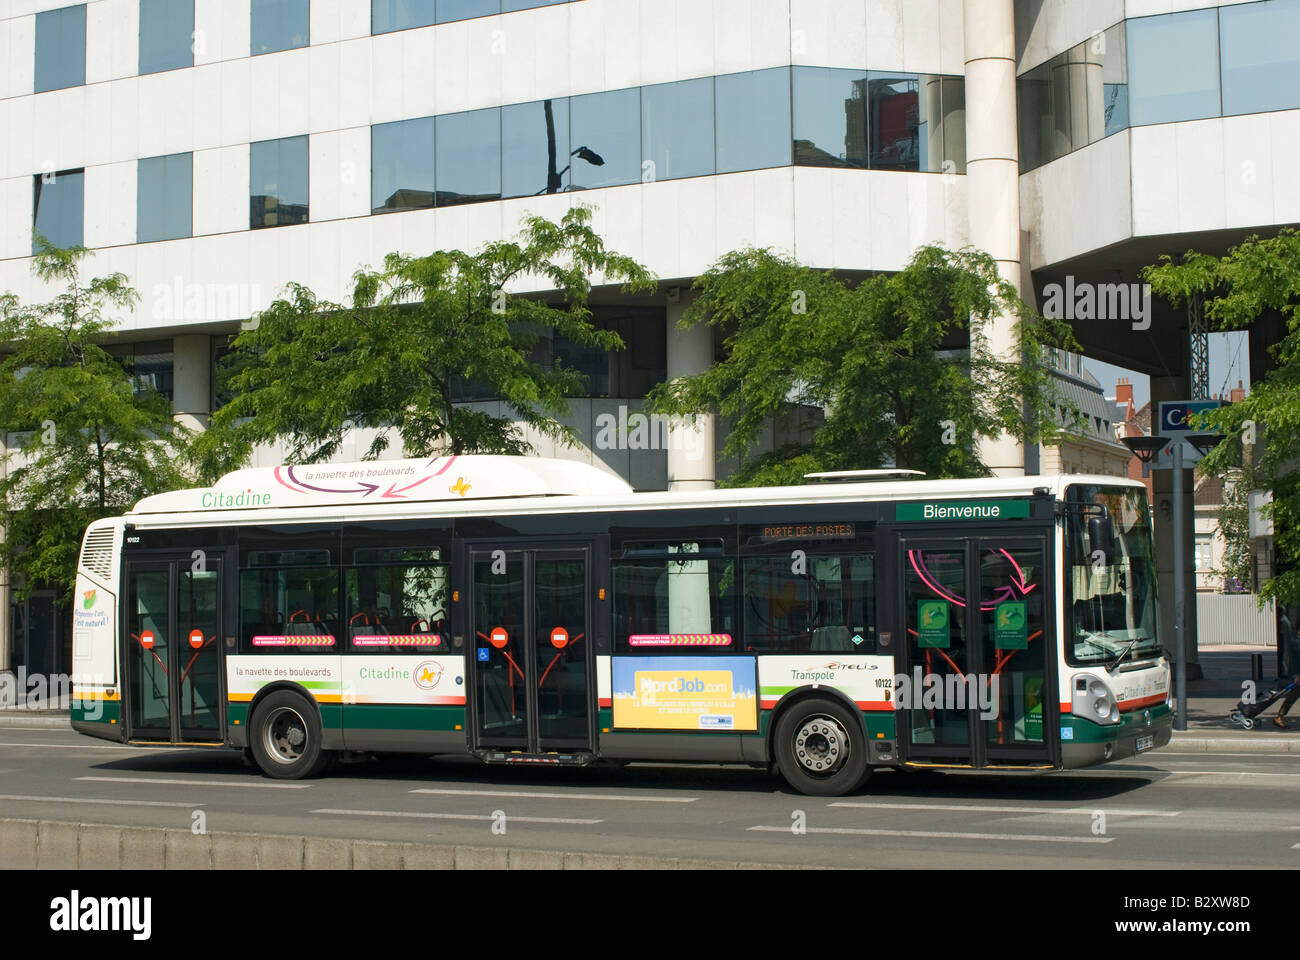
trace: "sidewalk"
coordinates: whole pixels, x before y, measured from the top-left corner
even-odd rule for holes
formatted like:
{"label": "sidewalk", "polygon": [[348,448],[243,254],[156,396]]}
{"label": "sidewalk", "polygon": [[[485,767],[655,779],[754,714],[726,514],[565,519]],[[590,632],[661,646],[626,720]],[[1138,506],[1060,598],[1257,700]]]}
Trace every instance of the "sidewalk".
{"label": "sidewalk", "polygon": [[1300,702],[1288,716],[1289,731],[1278,730],[1271,724],[1280,703],[1268,707],[1259,719],[1263,721],[1256,729],[1248,731],[1228,719],[1228,714],[1242,697],[1243,683],[1251,678],[1251,654],[1263,654],[1263,679],[1256,682],[1257,695],[1284,685],[1287,681],[1276,677],[1277,650],[1271,646],[1223,645],[1200,648],[1199,659],[1204,675],[1202,679],[1188,682],[1188,729],[1184,732],[1175,732],[1170,747],[1174,749],[1218,753],[1294,753],[1300,756]]}
{"label": "sidewalk", "polygon": [[[1277,711],[1277,705],[1270,706],[1263,715],[1264,723],[1249,732],[1228,719],[1228,714],[1242,697],[1242,683],[1251,677],[1250,656],[1262,652],[1264,659],[1264,680],[1257,682],[1258,695],[1283,684],[1276,677],[1276,648],[1263,646],[1225,645],[1200,649],[1199,658],[1204,674],[1202,679],[1188,682],[1188,730],[1174,733],[1171,748],[1186,751],[1217,753],[1294,753],[1300,757],[1300,702],[1287,719],[1292,729],[1284,731],[1274,728],[1271,722]],[[13,727],[69,729],[68,709],[65,702],[60,709],[46,707],[39,709],[18,708],[0,709],[0,728]]]}

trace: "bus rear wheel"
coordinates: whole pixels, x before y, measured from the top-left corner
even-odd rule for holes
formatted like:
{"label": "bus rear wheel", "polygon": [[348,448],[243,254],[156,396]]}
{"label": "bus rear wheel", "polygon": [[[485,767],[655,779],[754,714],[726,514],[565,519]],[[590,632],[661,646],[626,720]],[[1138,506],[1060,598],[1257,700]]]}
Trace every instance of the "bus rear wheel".
{"label": "bus rear wheel", "polygon": [[333,753],[322,749],[322,732],[316,708],[297,693],[282,690],[271,693],[259,704],[253,716],[250,746],[258,767],[268,776],[277,779],[302,779],[317,776],[327,768],[333,759]]}
{"label": "bus rear wheel", "polygon": [[803,794],[817,796],[841,796],[857,788],[868,778],[867,746],[861,720],[839,704],[829,699],[815,698],[797,703],[782,714],[775,731],[774,744],[778,769],[789,785]]}

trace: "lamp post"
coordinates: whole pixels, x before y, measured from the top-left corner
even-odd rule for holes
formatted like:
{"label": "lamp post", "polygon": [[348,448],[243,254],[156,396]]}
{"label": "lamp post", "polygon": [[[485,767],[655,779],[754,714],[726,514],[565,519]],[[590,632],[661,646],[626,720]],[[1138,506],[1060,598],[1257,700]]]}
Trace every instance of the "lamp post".
{"label": "lamp post", "polygon": [[[1183,445],[1181,439],[1172,442],[1173,474],[1173,585],[1174,599],[1174,648],[1177,654],[1175,662],[1175,693],[1177,704],[1174,727],[1178,731],[1185,731],[1187,727],[1186,694],[1186,656],[1184,611],[1185,601],[1184,578],[1182,474],[1183,466]],[[1141,436],[1121,439],[1142,462],[1144,476],[1148,475],[1150,463],[1165,446],[1170,444],[1169,438]]]}

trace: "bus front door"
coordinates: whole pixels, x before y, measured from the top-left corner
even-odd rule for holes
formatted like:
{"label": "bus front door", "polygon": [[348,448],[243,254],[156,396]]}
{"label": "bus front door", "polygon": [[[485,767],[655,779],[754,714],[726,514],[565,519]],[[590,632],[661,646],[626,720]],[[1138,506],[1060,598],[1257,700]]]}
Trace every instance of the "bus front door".
{"label": "bus front door", "polygon": [[948,764],[979,767],[1056,765],[1060,748],[1053,731],[1059,729],[1057,700],[1049,541],[1046,535],[1027,534],[1007,537],[971,535],[958,537],[898,536],[897,543],[900,636],[895,683],[898,731],[904,759],[911,764]]}
{"label": "bus front door", "polygon": [[490,760],[507,760],[516,755],[546,755],[555,760],[578,759],[592,750],[591,666],[589,629],[590,559],[588,549],[470,549],[472,595],[470,610],[472,638],[468,658],[472,683],[473,747]]}
{"label": "bus front door", "polygon": [[223,633],[222,559],[218,554],[195,551],[200,555],[186,554],[184,558],[128,560],[122,625],[127,679],[124,688],[129,739],[175,742],[218,742],[223,739],[222,672],[221,640]]}

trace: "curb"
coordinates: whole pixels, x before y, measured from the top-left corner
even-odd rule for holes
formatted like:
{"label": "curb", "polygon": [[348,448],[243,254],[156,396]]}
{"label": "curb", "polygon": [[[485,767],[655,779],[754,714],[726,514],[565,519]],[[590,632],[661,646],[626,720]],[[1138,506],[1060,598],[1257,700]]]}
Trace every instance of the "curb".
{"label": "curb", "polygon": [[28,716],[20,714],[0,714],[0,728],[8,727],[15,728],[28,728],[72,730],[68,714],[43,715],[36,714]]}
{"label": "curb", "polygon": [[1261,738],[1247,736],[1228,738],[1213,738],[1188,736],[1175,733],[1167,748],[1181,748],[1192,752],[1217,753],[1277,753],[1300,754],[1300,736],[1265,736]]}
{"label": "curb", "polygon": [[0,869],[294,869],[467,869],[605,870],[618,869],[816,869],[789,865],[686,858],[584,853],[503,847],[481,847],[242,833],[193,834],[190,830],[153,827],[138,827],[0,818]]}

